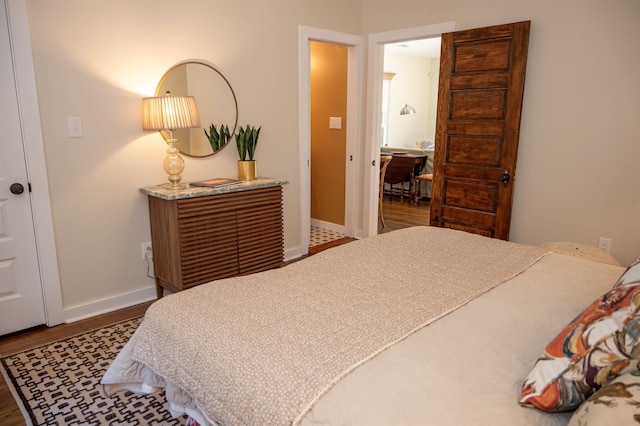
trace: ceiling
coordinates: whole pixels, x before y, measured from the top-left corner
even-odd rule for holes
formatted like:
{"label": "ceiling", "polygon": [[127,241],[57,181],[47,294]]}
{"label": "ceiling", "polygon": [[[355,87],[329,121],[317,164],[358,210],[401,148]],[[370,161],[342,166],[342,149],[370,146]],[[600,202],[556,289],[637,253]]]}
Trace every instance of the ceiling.
{"label": "ceiling", "polygon": [[385,44],[385,52],[390,52],[414,55],[417,56],[431,58],[440,58],[440,53],[441,37],[436,37],[432,38],[417,40],[412,40],[395,43]]}

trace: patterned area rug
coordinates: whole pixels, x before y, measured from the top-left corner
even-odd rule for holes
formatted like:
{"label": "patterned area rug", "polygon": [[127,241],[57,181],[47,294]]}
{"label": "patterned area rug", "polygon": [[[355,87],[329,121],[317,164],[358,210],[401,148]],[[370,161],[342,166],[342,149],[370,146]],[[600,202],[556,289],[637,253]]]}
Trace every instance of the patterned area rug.
{"label": "patterned area rug", "polygon": [[310,247],[312,247],[330,242],[336,240],[343,238],[345,235],[341,233],[314,226],[311,226],[310,233]]}
{"label": "patterned area rug", "polygon": [[123,391],[111,398],[103,396],[99,383],[105,371],[143,319],[139,317],[36,348],[5,357],[0,360],[0,367],[7,383],[23,413],[27,425],[180,425],[186,423],[186,418],[172,419],[164,400],[164,394],[141,395]]}

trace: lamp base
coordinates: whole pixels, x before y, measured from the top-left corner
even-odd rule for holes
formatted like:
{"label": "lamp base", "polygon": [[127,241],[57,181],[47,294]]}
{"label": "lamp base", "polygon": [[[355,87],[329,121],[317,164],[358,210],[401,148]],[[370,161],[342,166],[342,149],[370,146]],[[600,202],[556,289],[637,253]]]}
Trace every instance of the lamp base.
{"label": "lamp base", "polygon": [[168,175],[169,184],[163,185],[171,190],[183,189],[187,186],[179,183],[182,178],[181,174],[184,169],[185,164],[183,159],[179,154],[175,146],[176,139],[170,138],[167,142],[169,146],[167,150],[167,155],[164,159],[163,166]]}
{"label": "lamp base", "polygon": [[188,185],[175,182],[177,183],[173,183],[169,182],[171,183],[167,183],[160,185],[164,188],[172,190],[177,190],[186,189]]}

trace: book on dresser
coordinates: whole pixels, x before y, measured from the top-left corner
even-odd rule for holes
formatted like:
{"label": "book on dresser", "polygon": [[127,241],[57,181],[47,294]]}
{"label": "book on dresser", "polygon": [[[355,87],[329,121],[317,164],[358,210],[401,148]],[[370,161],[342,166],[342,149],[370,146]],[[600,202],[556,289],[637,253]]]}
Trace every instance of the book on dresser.
{"label": "book on dresser", "polygon": [[232,185],[242,182],[236,179],[222,178],[214,178],[211,179],[200,181],[190,183],[190,186],[205,187],[220,187],[225,186]]}

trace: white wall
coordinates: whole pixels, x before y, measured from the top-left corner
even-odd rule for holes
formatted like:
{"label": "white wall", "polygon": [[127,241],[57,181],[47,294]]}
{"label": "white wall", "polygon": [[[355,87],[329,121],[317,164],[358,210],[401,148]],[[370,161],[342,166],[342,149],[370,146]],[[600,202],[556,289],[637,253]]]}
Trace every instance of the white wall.
{"label": "white wall", "polygon": [[[285,249],[292,249],[299,242],[298,173],[298,25],[308,25],[359,34],[359,1],[340,1],[328,9],[323,1],[292,2],[288,1],[145,1],[28,0],[28,10],[59,261],[64,307],[69,316],[81,311],[84,305],[153,286],[153,280],[146,277],[146,264],[141,258],[141,243],[150,240],[147,199],[137,191],[139,187],[163,183],[167,178],[161,166],[167,146],[159,134],[141,130],[141,97],[153,95],[159,79],[175,63],[188,59],[203,59],[217,67],[228,79],[236,94],[239,111],[238,125],[262,125],[261,141],[256,154],[259,174],[289,181],[284,190]],[[191,181],[218,176],[237,176],[237,151],[225,148],[219,155],[202,159],[187,158],[183,181]],[[84,139],[69,139],[65,119],[70,116],[82,118]]]}
{"label": "white wall", "polygon": [[[435,140],[435,128],[436,112],[430,108],[434,101],[437,103],[437,84],[434,92],[432,82],[434,74],[437,82],[437,72],[432,71],[433,61],[429,58],[391,52],[385,52],[384,59],[384,71],[396,74],[390,82],[389,99],[388,145],[397,147],[416,148],[416,140]],[[416,110],[415,114],[401,116],[400,111],[406,103]],[[437,66],[440,61],[435,61]],[[433,77],[428,77],[431,72]]]}
{"label": "white wall", "polygon": [[396,2],[363,0],[362,33],[368,34],[455,20],[457,29],[467,29],[531,19],[531,28],[511,235],[511,240],[534,244],[546,241],[573,241],[597,246],[599,236],[613,238],[612,255],[625,265],[640,254],[640,187],[637,174],[640,151],[640,82],[637,71],[640,67],[640,4],[637,0],[583,1],[553,0],[465,0],[452,2],[443,0]]}
{"label": "white wall", "polygon": [[428,107],[428,111],[429,117],[433,117],[433,119],[428,120],[427,129],[427,139],[430,140],[435,141],[437,110],[438,92],[439,72],[440,58],[430,58],[430,70],[431,74],[429,76],[430,93]]}
{"label": "white wall", "polygon": [[[299,240],[298,133],[298,24],[355,34],[365,34],[454,20],[460,29],[531,19],[532,25],[512,235],[513,240],[535,244],[547,240],[571,240],[595,245],[599,236],[613,237],[613,254],[625,264],[640,251],[640,195],[637,184],[640,83],[636,74],[640,67],[639,40],[640,1],[543,1],[539,0],[481,1],[334,1],[329,8],[325,0],[163,1],[133,0],[111,1],[59,0],[28,0],[28,7],[64,304],[66,310],[154,285],[146,275],[146,264],[140,258],[140,243],[150,239],[147,203],[137,188],[166,180],[161,164],[167,147],[158,133],[141,131],[140,98],[153,94],[157,83],[167,69],[184,59],[203,59],[215,65],[227,77],[238,98],[240,124],[263,125],[257,157],[260,174],[289,180],[285,190],[285,249],[294,249]],[[218,155],[203,159],[186,158],[185,181],[217,176],[235,176],[237,153],[227,148]],[[65,120],[70,116],[82,118],[84,139],[68,139]]]}

